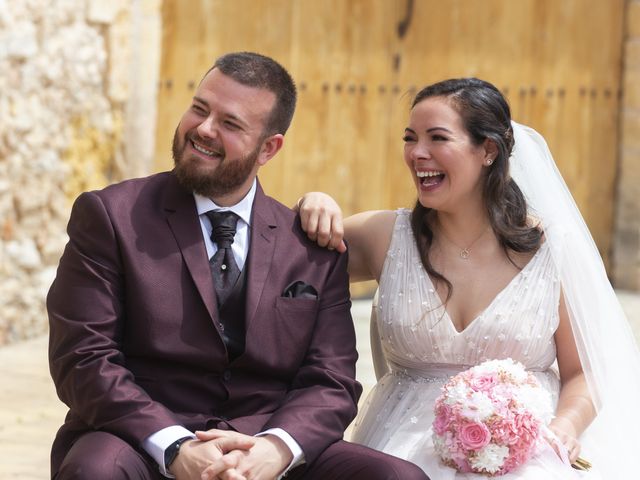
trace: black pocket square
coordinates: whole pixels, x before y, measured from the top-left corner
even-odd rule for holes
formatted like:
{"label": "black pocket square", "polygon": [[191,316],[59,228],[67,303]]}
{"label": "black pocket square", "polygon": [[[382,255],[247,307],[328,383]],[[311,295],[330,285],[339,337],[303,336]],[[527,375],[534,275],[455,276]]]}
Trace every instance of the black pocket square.
{"label": "black pocket square", "polygon": [[285,288],[283,292],[282,297],[291,298],[300,298],[317,299],[318,295],[316,290],[313,286],[306,283],[298,280],[291,283]]}

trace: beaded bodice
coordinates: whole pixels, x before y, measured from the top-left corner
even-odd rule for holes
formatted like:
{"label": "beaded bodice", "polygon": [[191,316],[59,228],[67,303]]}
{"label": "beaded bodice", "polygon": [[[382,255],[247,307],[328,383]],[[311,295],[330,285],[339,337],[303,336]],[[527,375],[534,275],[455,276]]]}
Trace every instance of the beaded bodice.
{"label": "beaded bodice", "polygon": [[408,210],[398,210],[391,242],[383,268],[378,296],[377,318],[382,347],[386,358],[393,369],[418,370],[446,365],[471,366],[488,359],[512,357],[534,371],[545,371],[554,363],[556,350],[553,336],[559,323],[558,310],[560,286],[548,247],[544,243],[530,261],[474,320],[461,333],[456,330],[421,262],[410,224]]}

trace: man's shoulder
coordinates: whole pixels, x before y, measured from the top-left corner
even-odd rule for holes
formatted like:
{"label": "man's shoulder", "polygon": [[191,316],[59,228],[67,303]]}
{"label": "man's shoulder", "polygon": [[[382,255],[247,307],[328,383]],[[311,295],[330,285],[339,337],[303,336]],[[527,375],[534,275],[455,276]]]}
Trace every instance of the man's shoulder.
{"label": "man's shoulder", "polygon": [[274,198],[261,192],[257,194],[256,199],[261,205],[254,204],[254,208],[262,215],[263,219],[269,223],[272,219],[279,228],[285,228],[292,236],[306,240],[302,246],[314,246],[315,243],[310,242],[302,228],[298,213]]}
{"label": "man's shoulder", "polygon": [[172,172],[168,171],[150,175],[145,177],[141,177],[128,179],[115,183],[109,185],[100,190],[93,191],[98,195],[105,198],[127,197],[140,195],[143,192],[152,192],[164,188],[167,184],[175,181],[175,177]]}
{"label": "man's shoulder", "polygon": [[280,219],[285,220],[289,222],[294,223],[298,217],[297,213],[293,210],[274,198],[266,194],[262,195],[262,201],[268,206],[272,213]]}
{"label": "man's shoulder", "polygon": [[328,261],[334,260],[339,254],[326,248],[319,246],[316,242],[309,239],[306,233],[302,228],[301,222],[298,213],[270,196],[264,195],[262,199],[264,203],[263,208],[267,207],[273,215],[275,221],[280,231],[280,238],[286,237],[289,241],[286,247],[291,249],[293,255],[293,249],[300,249],[297,251],[306,251],[305,255],[310,255],[317,259],[324,258]]}
{"label": "man's shoulder", "polygon": [[144,177],[129,179],[109,185],[102,189],[85,192],[80,195],[74,203],[74,211],[81,212],[87,215],[96,208],[106,211],[112,219],[121,219],[126,222],[138,220],[142,217],[155,218],[166,210],[183,205],[187,202],[193,202],[192,194],[180,187],[175,176],[170,172],[163,172]]}

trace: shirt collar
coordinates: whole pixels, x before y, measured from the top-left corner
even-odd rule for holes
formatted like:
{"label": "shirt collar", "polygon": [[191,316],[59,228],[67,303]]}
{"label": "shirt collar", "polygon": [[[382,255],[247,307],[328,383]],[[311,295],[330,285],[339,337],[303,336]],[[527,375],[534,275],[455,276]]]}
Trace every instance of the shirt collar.
{"label": "shirt collar", "polygon": [[211,210],[231,211],[237,215],[248,225],[250,225],[251,213],[253,203],[257,187],[257,182],[255,178],[249,191],[241,201],[234,205],[229,207],[223,207],[219,206],[209,198],[198,194],[194,192],[193,194],[197,209],[198,215],[202,215]]}

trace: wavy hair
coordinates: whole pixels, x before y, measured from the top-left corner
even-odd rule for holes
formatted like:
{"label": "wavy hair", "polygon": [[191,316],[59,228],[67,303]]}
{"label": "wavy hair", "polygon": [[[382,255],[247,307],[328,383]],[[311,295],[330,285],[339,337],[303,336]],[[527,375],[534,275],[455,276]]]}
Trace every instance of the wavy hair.
{"label": "wavy hair", "polygon": [[[509,249],[518,252],[532,252],[538,249],[542,240],[542,230],[536,226],[531,226],[528,221],[527,203],[520,189],[509,174],[509,159],[514,143],[510,109],[506,100],[496,87],[490,83],[476,78],[461,78],[444,80],[426,87],[417,93],[412,103],[412,108],[427,98],[440,97],[448,100],[461,117],[464,128],[476,146],[480,145],[488,138],[497,145],[498,154],[485,176],[483,191],[483,198],[486,210],[492,229],[509,260],[515,265],[509,254]],[[443,282],[447,289],[446,303],[451,297],[453,287],[450,281],[435,269],[429,259],[428,253],[433,241],[433,231],[431,225],[434,214],[433,210],[424,206],[417,201],[411,215],[411,224],[422,262],[428,274],[438,282]]]}

